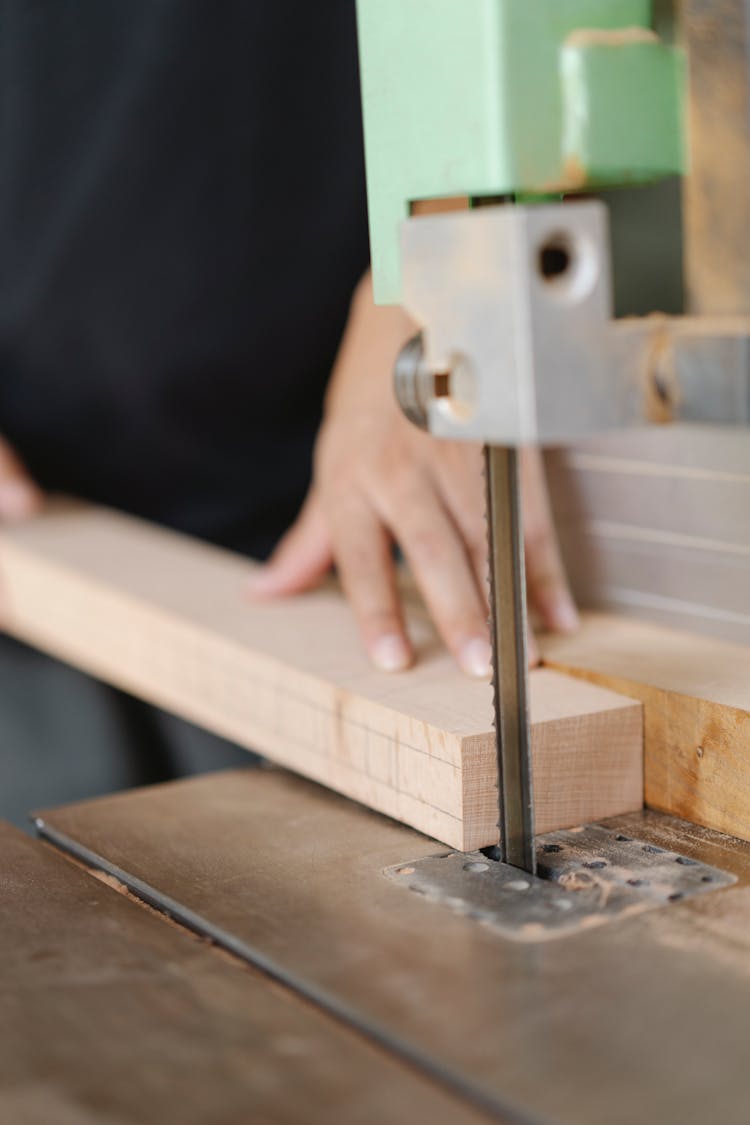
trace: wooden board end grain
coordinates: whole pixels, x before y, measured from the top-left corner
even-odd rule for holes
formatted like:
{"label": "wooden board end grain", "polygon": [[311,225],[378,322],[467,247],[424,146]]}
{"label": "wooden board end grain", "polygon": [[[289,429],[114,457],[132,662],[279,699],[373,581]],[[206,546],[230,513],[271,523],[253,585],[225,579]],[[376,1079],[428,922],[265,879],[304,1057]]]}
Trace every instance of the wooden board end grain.
{"label": "wooden board end grain", "polygon": [[[253,604],[244,593],[251,564],[246,559],[104,509],[67,504],[53,507],[33,522],[0,531],[0,582],[6,607],[6,627],[14,635],[112,684],[178,714],[456,848],[470,850],[496,842],[496,771],[489,685],[463,677],[439,643],[423,608],[410,606],[409,625],[420,657],[415,669],[395,676],[373,670],[362,650],[349,607],[333,585],[292,600]],[[531,703],[538,831],[542,832],[630,811],[642,807],[642,719],[640,703],[554,672],[542,669],[532,674]]]}
{"label": "wooden board end grain", "polygon": [[[616,814],[613,810],[624,802],[634,811],[643,805],[642,755],[643,723],[641,708],[634,700],[598,687],[594,696],[574,689],[575,680],[552,670],[541,668],[530,673],[530,699],[536,832],[540,834],[562,827],[570,827]],[[497,839],[497,796],[494,736],[486,714],[488,732],[463,738],[461,750],[463,773],[463,850],[472,850]]]}
{"label": "wooden board end grain", "polygon": [[542,641],[546,665],[639,699],[644,704],[645,797],[649,806],[750,841],[750,647],[711,639],[611,615],[586,614],[581,632],[571,637],[548,637]]}

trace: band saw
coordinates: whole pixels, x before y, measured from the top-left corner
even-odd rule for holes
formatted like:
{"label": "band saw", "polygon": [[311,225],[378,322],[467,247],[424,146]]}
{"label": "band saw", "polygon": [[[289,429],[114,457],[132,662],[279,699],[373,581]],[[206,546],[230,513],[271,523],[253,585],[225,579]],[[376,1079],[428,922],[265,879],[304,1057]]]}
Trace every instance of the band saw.
{"label": "band saw", "polygon": [[[598,195],[684,176],[694,195],[711,179],[691,141],[690,99],[696,98],[694,58],[735,59],[733,79],[748,93],[750,6],[742,0],[713,5],[687,0],[675,16],[640,0],[357,0],[375,299],[404,306],[421,328],[395,363],[395,390],[406,415],[436,438],[482,442],[485,450],[498,778],[498,845],[463,854],[289,774],[263,769],[212,775],[41,813],[34,823],[63,870],[70,856],[100,880],[98,896],[121,892],[203,938],[234,967],[301,1003],[392,1069],[327,1103],[291,1047],[285,1062],[295,1106],[275,1086],[253,1110],[252,1085],[214,1116],[210,1108],[182,1106],[173,1120],[420,1120],[588,1123],[747,1121],[747,1047],[750,1019],[750,843],[650,809],[540,835],[535,831],[528,707],[528,668],[519,449],[573,444],[592,436],[685,422],[738,427],[750,423],[749,277],[728,261],[738,304],[724,315],[616,316],[608,207]],[[49,1028],[33,1074],[44,1085],[56,1057]],[[701,235],[688,225],[685,250],[693,271],[700,270]],[[415,1080],[386,1110],[375,1085]],[[738,151],[750,145],[750,112],[736,121]],[[145,1105],[116,1119],[156,1120]],[[223,1098],[238,1079],[220,1064]],[[745,162],[734,177],[735,191],[746,196]],[[139,1036],[139,1016],[130,1012],[127,1034]]]}

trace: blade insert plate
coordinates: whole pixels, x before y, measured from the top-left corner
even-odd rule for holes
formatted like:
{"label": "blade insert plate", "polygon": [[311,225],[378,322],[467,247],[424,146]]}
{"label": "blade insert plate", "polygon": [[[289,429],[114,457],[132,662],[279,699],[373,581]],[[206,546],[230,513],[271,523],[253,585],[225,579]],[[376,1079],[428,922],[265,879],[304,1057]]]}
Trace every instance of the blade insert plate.
{"label": "blade insert plate", "polygon": [[526,593],[520,486],[520,460],[518,449],[496,446],[485,446],[490,590],[490,620],[493,655],[493,694],[498,763],[500,848],[502,861],[534,874],[536,867],[535,850],[530,726],[529,722]]}

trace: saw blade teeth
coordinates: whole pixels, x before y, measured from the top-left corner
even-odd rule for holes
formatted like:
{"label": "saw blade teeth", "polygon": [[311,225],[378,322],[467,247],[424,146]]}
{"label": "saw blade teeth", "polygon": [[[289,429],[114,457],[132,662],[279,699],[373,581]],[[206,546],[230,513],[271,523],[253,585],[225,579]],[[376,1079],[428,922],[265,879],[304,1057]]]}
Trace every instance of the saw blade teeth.
{"label": "saw blade teeth", "polygon": [[518,450],[485,445],[484,472],[486,491],[485,517],[488,545],[488,578],[492,664],[493,729],[495,733],[498,764],[498,823],[504,860],[533,873],[535,869],[533,803],[528,717],[527,666],[525,658],[526,617],[523,565],[523,538]]}
{"label": "saw blade teeth", "polygon": [[[485,500],[484,519],[487,542],[487,564],[486,568],[487,588],[489,595],[489,610],[487,619],[492,647],[492,672],[489,683],[492,694],[492,729],[497,740],[500,732],[499,715],[499,688],[497,671],[498,651],[497,625],[493,611],[496,606],[494,576],[492,564],[493,544],[493,526],[490,516],[491,507],[490,484],[490,475],[488,469],[489,451],[485,448],[482,464],[482,473],[485,489]],[[498,795],[498,817],[496,824],[500,842],[503,836],[502,814],[500,808],[500,799],[501,789],[499,768],[493,785]]]}

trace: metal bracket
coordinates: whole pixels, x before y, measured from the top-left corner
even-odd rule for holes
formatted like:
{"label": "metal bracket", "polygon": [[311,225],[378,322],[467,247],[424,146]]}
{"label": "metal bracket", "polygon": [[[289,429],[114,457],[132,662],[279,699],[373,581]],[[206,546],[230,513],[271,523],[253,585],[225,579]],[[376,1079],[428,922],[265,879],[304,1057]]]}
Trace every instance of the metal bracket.
{"label": "metal bracket", "polygon": [[412,340],[397,365],[397,392],[407,415],[439,437],[501,445],[566,444],[594,434],[636,425],[682,421],[746,425],[750,423],[750,317],[720,318],[668,317],[613,318],[608,220],[606,206],[591,200],[560,204],[502,205],[408,219],[401,228],[404,306],[422,327],[422,346]]}
{"label": "metal bracket", "polygon": [[446,852],[386,869],[384,875],[409,889],[498,931],[504,937],[520,941],[534,942],[563,937],[648,910],[674,904],[736,883],[735,875],[598,824],[583,827],[553,832],[537,838],[538,876],[533,876],[493,858],[493,849],[472,853]]}

